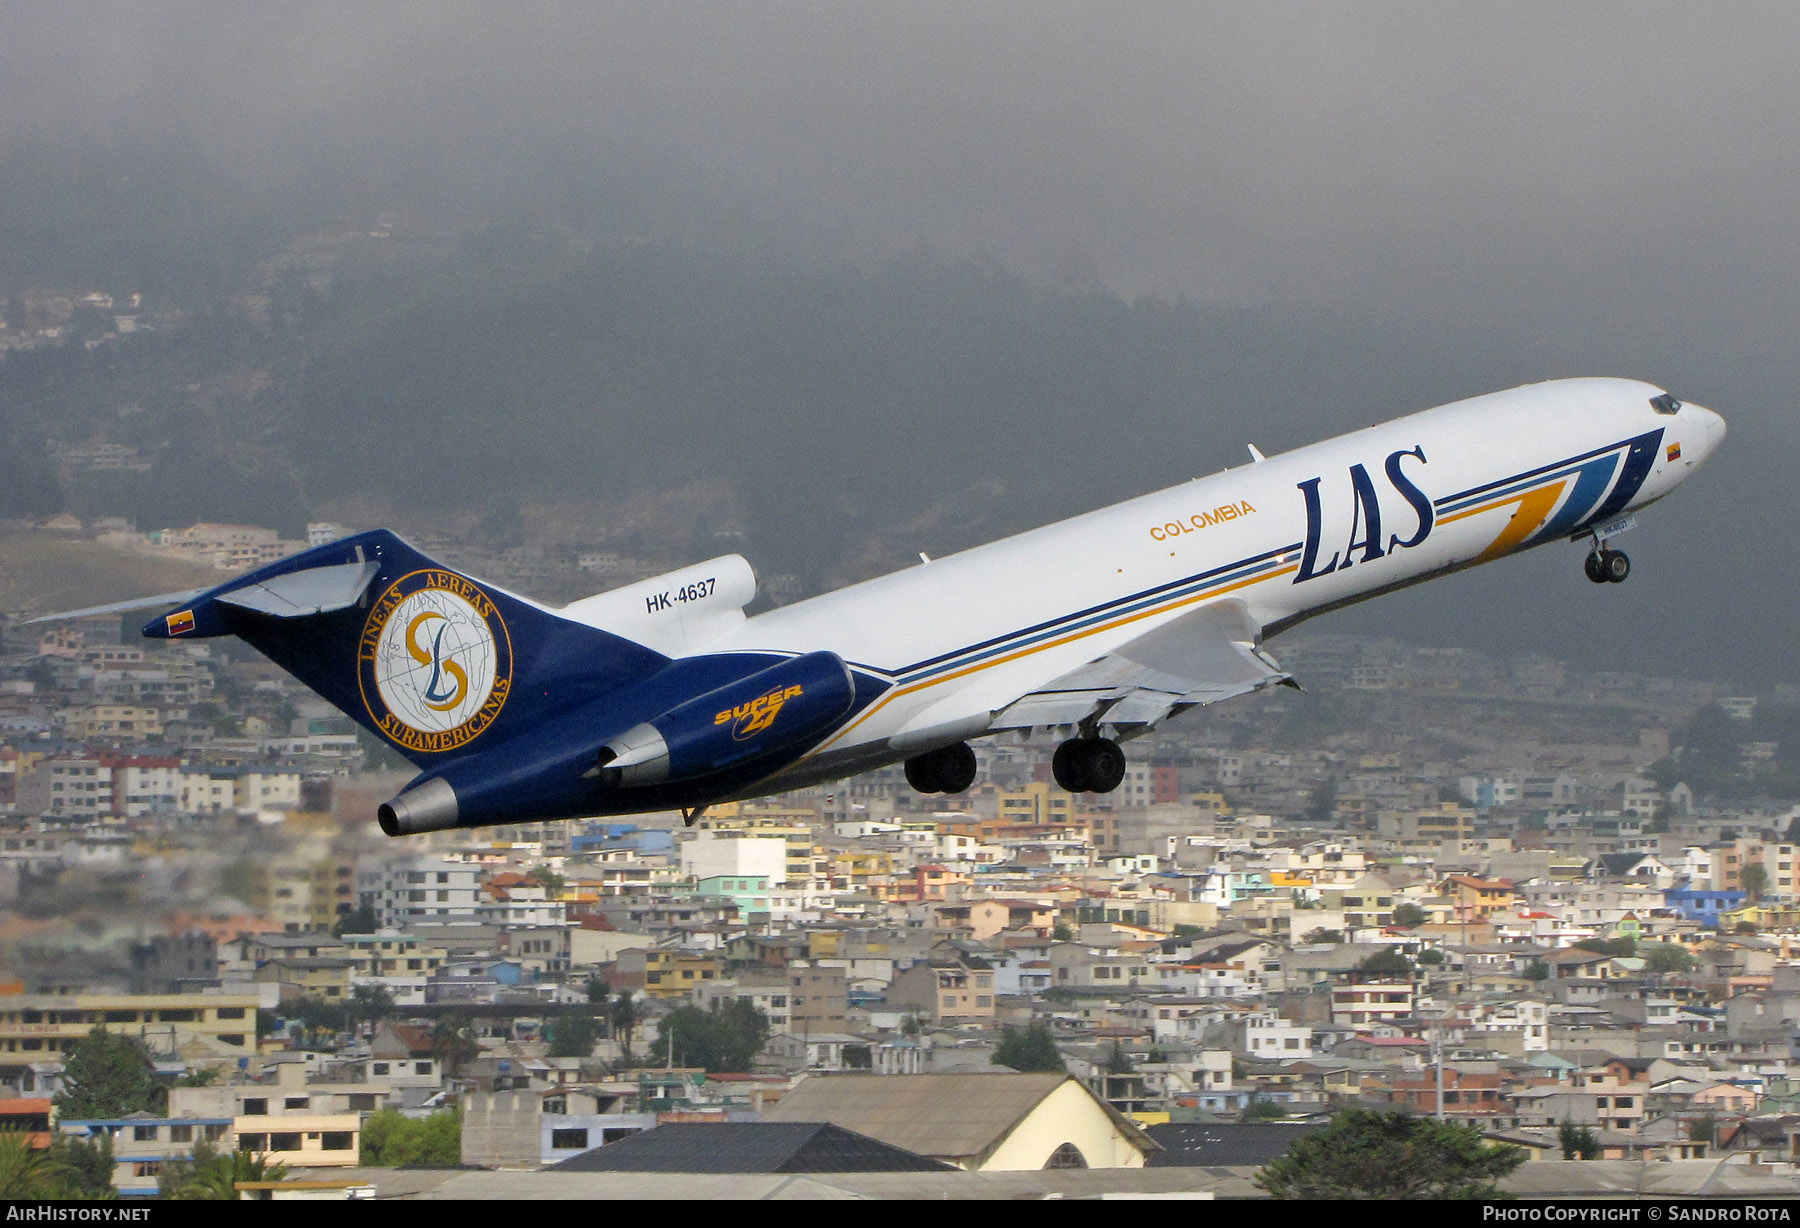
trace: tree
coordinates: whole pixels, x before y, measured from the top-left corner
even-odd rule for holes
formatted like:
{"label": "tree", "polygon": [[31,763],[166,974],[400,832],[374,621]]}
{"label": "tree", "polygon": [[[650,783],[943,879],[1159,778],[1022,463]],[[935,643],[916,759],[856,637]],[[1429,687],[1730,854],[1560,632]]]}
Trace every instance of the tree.
{"label": "tree", "polygon": [[1355,971],[1385,976],[1411,976],[1414,970],[1412,963],[1396,949],[1389,947],[1373,953],[1362,960],[1355,967]]}
{"label": "tree", "polygon": [[451,1078],[460,1077],[466,1065],[479,1055],[480,1047],[468,1020],[449,1017],[439,1021],[432,1033],[433,1053],[444,1073]]}
{"label": "tree", "polygon": [[1136,1068],[1130,1056],[1123,1048],[1121,1043],[1115,1040],[1108,1055],[1105,1065],[1105,1069],[1108,1074],[1123,1075],[1134,1073]]}
{"label": "tree", "polygon": [[1696,961],[1691,953],[1677,945],[1669,943],[1647,944],[1640,949],[1640,955],[1645,960],[1645,972],[1661,974],[1669,973],[1682,974],[1692,971],[1696,965]]}
{"label": "tree", "polygon": [[340,938],[346,934],[373,934],[379,929],[378,922],[374,908],[369,905],[362,905],[338,916],[332,930],[333,936]]}
{"label": "tree", "polygon": [[1329,824],[1334,816],[1338,790],[1336,780],[1328,778],[1316,782],[1309,792],[1309,799],[1304,813],[1307,820],[1316,826],[1324,826]]}
{"label": "tree", "polygon": [[33,1147],[29,1133],[18,1131],[0,1132],[0,1198],[15,1200],[41,1200],[53,1198],[63,1191],[53,1156],[48,1149]]}
{"label": "tree", "polygon": [[552,1020],[547,1030],[549,1056],[562,1058],[573,1057],[581,1058],[591,1055],[599,1034],[592,1017],[584,1014],[573,1013],[558,1016]]}
{"label": "tree", "polygon": [[1429,914],[1418,905],[1406,901],[1395,907],[1392,914],[1393,923],[1397,926],[1411,929],[1423,924],[1429,919]]}
{"label": "tree", "polygon": [[59,1119],[121,1118],[134,1111],[163,1115],[167,1090],[158,1082],[152,1060],[140,1041],[107,1032],[103,1027],[96,1026],[74,1047],[65,1065],[62,1090],[53,1098]]}
{"label": "tree", "polygon": [[1422,966],[1426,965],[1435,966],[1442,965],[1445,961],[1445,956],[1443,952],[1435,948],[1429,948],[1419,953],[1417,962]]}
{"label": "tree", "polygon": [[81,1200],[110,1200],[117,1196],[112,1181],[114,1159],[111,1133],[103,1131],[97,1137],[85,1138],[59,1132],[53,1137],[50,1149],[52,1160],[64,1192],[61,1196]]}
{"label": "tree", "polygon": [[990,1064],[1005,1066],[1020,1072],[1066,1072],[1066,1066],[1047,1024],[1041,1022],[1032,1024],[1024,1029],[1008,1028],[990,1058]]}
{"label": "tree", "polygon": [[609,1005],[611,998],[611,989],[604,977],[597,973],[590,973],[585,981],[584,986],[587,1001],[591,1004],[605,1008]]}
{"label": "tree", "polygon": [[1594,1160],[1600,1157],[1601,1149],[1598,1137],[1593,1129],[1584,1125],[1578,1125],[1565,1118],[1559,1124],[1558,1136],[1564,1160]]}
{"label": "tree", "polygon": [[1526,979],[1534,981],[1543,981],[1548,979],[1550,975],[1550,967],[1544,960],[1534,959],[1527,966],[1523,974]]}
{"label": "tree", "polygon": [[1344,935],[1341,930],[1318,928],[1305,934],[1302,939],[1303,944],[1340,944],[1344,942]]}
{"label": "tree", "polygon": [[284,1163],[271,1161],[267,1155],[240,1150],[221,1152],[207,1140],[195,1142],[190,1158],[166,1161],[158,1177],[158,1198],[172,1200],[234,1201],[238,1198],[236,1187],[241,1182],[283,1181],[291,1171]]}
{"label": "tree", "polygon": [[1743,868],[1740,877],[1740,884],[1751,902],[1759,902],[1769,886],[1769,875],[1767,869],[1759,862],[1751,862]]}
{"label": "tree", "polygon": [[461,1163],[460,1116],[456,1111],[438,1112],[423,1118],[410,1118],[393,1109],[383,1109],[365,1119],[361,1140],[360,1159],[364,1165],[388,1167],[407,1165],[454,1166]]}
{"label": "tree", "polygon": [[1242,1111],[1241,1120],[1245,1122],[1271,1121],[1286,1120],[1288,1116],[1287,1110],[1280,1104],[1274,1101],[1258,1098],[1251,1100]]}
{"label": "tree", "polygon": [[282,999],[277,1008],[282,1019],[298,1021],[306,1031],[313,1033],[327,1032],[336,1033],[346,1031],[349,1020],[349,1012],[346,1004],[328,1002],[323,999],[307,996]]}
{"label": "tree", "polygon": [[675,1064],[700,1067],[710,1072],[747,1072],[769,1035],[768,1018],[747,999],[734,999],[727,1002],[715,1002],[710,1010],[690,1005],[675,1008],[659,1022],[656,1052],[671,1054]]}
{"label": "tree", "polygon": [[1632,958],[1636,952],[1636,940],[1630,937],[1622,937],[1614,939],[1605,939],[1595,938],[1582,940],[1573,944],[1577,948],[1617,958]]}
{"label": "tree", "polygon": [[1062,942],[1073,941],[1074,937],[1074,932],[1069,925],[1059,920],[1053,927],[1052,934],[1053,940]]}
{"label": "tree", "polygon": [[361,983],[353,986],[346,1012],[347,1030],[354,1031],[358,1020],[372,1024],[390,1016],[394,1009],[394,999],[391,991],[382,985],[373,983]]}
{"label": "tree", "polygon": [[1277,1199],[1372,1199],[1395,1200],[1491,1199],[1507,1197],[1496,1183],[1522,1164],[1527,1154],[1519,1148],[1485,1142],[1478,1127],[1436,1121],[1399,1112],[1380,1112],[1353,1108],[1340,1111],[1327,1127],[1296,1140],[1285,1155],[1257,1173],[1256,1183]]}
{"label": "tree", "polygon": [[631,1053],[632,1040],[639,1021],[639,1015],[636,1003],[629,989],[621,989],[610,1005],[609,1014],[614,1035],[620,1039],[623,1053],[628,1060]]}

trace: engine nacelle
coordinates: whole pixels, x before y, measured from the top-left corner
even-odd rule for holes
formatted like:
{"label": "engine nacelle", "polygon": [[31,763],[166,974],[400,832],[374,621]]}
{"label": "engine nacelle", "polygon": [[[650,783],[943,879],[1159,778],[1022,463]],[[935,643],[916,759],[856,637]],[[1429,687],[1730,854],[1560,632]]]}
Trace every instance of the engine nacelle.
{"label": "engine nacelle", "polygon": [[854,680],[843,660],[834,653],[821,651],[793,658],[706,693],[612,739],[597,755],[602,780],[619,787],[643,786],[703,777],[760,758],[801,747],[821,736],[849,711],[854,701]]}

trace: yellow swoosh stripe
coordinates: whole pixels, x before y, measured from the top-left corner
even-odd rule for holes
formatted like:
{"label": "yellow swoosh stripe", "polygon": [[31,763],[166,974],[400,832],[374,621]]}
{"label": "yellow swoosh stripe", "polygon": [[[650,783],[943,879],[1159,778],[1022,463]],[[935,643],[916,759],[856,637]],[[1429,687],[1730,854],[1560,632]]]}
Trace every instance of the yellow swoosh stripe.
{"label": "yellow swoosh stripe", "polygon": [[1558,481],[1525,493],[1518,501],[1519,506],[1507,525],[1491,544],[1478,557],[1478,561],[1485,561],[1505,555],[1515,549],[1540,528],[1552,512],[1566,485],[1565,481]]}

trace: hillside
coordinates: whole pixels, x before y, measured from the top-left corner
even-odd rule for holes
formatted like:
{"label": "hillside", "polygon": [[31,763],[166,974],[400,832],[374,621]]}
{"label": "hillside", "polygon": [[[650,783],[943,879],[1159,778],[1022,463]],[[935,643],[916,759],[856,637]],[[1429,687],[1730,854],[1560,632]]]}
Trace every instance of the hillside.
{"label": "hillside", "polygon": [[209,586],[219,583],[226,575],[212,568],[121,552],[92,542],[74,540],[52,533],[11,526],[0,528],[0,612],[30,616],[127,600],[132,598]]}

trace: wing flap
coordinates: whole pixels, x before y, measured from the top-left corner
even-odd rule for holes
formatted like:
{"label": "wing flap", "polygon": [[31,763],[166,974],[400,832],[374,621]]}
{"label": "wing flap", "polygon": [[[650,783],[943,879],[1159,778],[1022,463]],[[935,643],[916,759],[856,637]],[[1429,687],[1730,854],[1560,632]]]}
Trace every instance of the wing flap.
{"label": "wing flap", "polygon": [[1257,646],[1260,632],[1243,602],[1234,599],[1211,603],[1181,616],[1052,681],[996,712],[989,728],[993,731],[1074,725],[1086,722],[1136,728],[1152,726],[1178,709],[1216,702],[1292,679]]}

